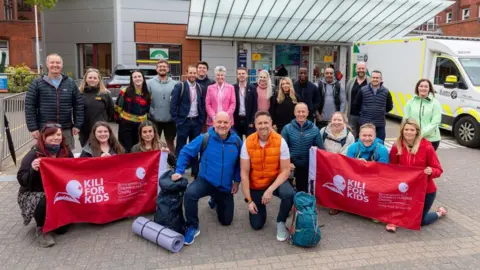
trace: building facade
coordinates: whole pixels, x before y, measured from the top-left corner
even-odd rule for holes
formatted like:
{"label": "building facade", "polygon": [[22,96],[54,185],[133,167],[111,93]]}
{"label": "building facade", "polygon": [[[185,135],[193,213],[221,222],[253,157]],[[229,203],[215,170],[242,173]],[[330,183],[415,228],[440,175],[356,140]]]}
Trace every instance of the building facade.
{"label": "building facade", "polygon": [[440,26],[443,35],[452,36],[480,37],[480,0],[455,0],[454,4],[440,13],[438,15],[442,22]]}
{"label": "building facade", "polygon": [[[36,68],[35,33],[34,13],[33,8],[25,4],[23,0],[0,0],[0,8],[2,9],[0,13],[0,51],[5,51],[7,55],[6,65],[18,65],[24,63],[31,68]],[[40,23],[38,28],[41,28]],[[40,37],[41,39],[40,30],[39,32]]]}
{"label": "building facade", "polygon": [[364,0],[352,1],[281,0],[238,1],[227,0],[61,0],[53,10],[45,10],[42,16],[45,53],[57,53],[63,56],[65,73],[70,73],[76,78],[81,78],[87,68],[95,67],[108,77],[116,65],[154,65],[158,59],[168,59],[172,76],[180,76],[186,72],[188,66],[200,60],[208,62],[210,66],[209,75],[213,76],[214,66],[222,65],[227,68],[227,81],[235,83],[235,69],[242,66],[247,68],[253,82],[259,70],[269,70],[272,74],[283,63],[291,78],[296,78],[300,67],[309,68],[310,79],[316,81],[321,78],[325,68],[332,65],[344,75],[342,81],[348,77],[347,66],[352,40],[386,39],[405,35],[450,4],[419,0],[422,4],[400,0],[380,2]]}

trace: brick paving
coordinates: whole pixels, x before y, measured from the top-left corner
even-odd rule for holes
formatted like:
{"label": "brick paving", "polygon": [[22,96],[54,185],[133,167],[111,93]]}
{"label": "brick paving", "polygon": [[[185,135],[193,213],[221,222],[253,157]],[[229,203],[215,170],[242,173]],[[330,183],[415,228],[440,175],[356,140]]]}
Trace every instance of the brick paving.
{"label": "brick paving", "polygon": [[251,231],[248,219],[248,213],[240,193],[235,196],[235,216],[232,225],[227,227],[218,224],[215,211],[209,209],[206,198],[200,201],[199,208],[201,233],[192,246],[184,247],[179,254],[173,254],[133,234],[131,228],[134,217],[104,225],[76,224],[64,235],[56,237],[57,244],[50,249],[39,248],[34,240],[34,221],[28,226],[23,226],[16,198],[18,187],[17,182],[0,182],[0,265],[0,269],[250,269],[438,269],[480,269],[480,201],[478,195],[480,188],[478,181],[479,169],[471,164],[479,164],[480,159],[479,150],[454,148],[440,150],[439,154],[445,173],[437,182],[439,189],[434,207],[441,205],[448,207],[450,215],[430,226],[425,227],[420,231],[411,231],[400,229],[394,234],[385,232],[383,224],[374,224],[368,219],[344,213],[330,217],[324,209],[320,209],[320,222],[326,225],[322,228],[323,239],[317,247],[310,249],[299,248],[276,240],[276,225],[275,221],[279,200],[275,198],[268,208],[268,219],[265,228],[260,231]]}

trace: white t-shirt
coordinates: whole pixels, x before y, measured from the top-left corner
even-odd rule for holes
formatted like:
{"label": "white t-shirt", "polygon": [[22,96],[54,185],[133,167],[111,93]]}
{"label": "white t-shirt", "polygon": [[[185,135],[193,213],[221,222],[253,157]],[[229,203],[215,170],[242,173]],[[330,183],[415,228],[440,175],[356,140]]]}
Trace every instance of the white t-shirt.
{"label": "white t-shirt", "polygon": [[[282,160],[286,160],[290,159],[290,155],[288,146],[285,140],[282,138],[280,150],[280,159]],[[240,158],[243,159],[249,160],[250,159],[247,148],[246,143],[244,143],[242,147],[241,152]],[[268,143],[265,141],[260,140],[260,142],[259,143],[262,148]]]}

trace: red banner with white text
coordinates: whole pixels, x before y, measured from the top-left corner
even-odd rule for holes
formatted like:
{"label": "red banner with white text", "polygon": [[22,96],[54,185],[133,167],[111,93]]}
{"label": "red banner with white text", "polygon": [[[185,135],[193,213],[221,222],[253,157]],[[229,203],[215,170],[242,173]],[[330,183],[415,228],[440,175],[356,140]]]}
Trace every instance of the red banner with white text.
{"label": "red banner with white text", "polygon": [[40,169],[47,202],[47,212],[43,231],[47,232],[71,223],[90,223],[101,224],[124,218],[152,212],[155,210],[158,182],[160,151],[128,154],[99,158],[48,158],[42,159]]}
{"label": "red banner with white text", "polygon": [[357,160],[338,154],[331,153],[315,148],[311,148],[310,155],[309,189],[314,191],[318,203],[323,206],[378,220],[385,223],[391,223],[401,227],[416,230],[420,229],[427,184],[427,177],[424,173],[424,168],[415,168]]}

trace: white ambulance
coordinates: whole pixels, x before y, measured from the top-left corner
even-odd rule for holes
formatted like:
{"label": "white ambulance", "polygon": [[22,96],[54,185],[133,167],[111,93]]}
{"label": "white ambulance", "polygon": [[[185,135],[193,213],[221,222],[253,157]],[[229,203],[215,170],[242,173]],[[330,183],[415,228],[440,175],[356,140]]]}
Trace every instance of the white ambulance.
{"label": "white ambulance", "polygon": [[[394,104],[394,109],[389,113],[402,118],[405,104],[414,94],[416,84],[420,78],[427,78],[433,83],[436,93],[436,97],[442,105],[442,128],[452,131],[458,142],[462,145],[469,147],[480,147],[480,38],[470,38],[434,36],[415,36],[392,40],[366,41],[355,42],[352,47],[351,75],[355,76],[356,62],[367,62],[367,74],[375,69],[382,72],[384,85],[390,90]],[[455,83],[449,83],[453,77]],[[450,80],[446,82],[448,75]]]}

